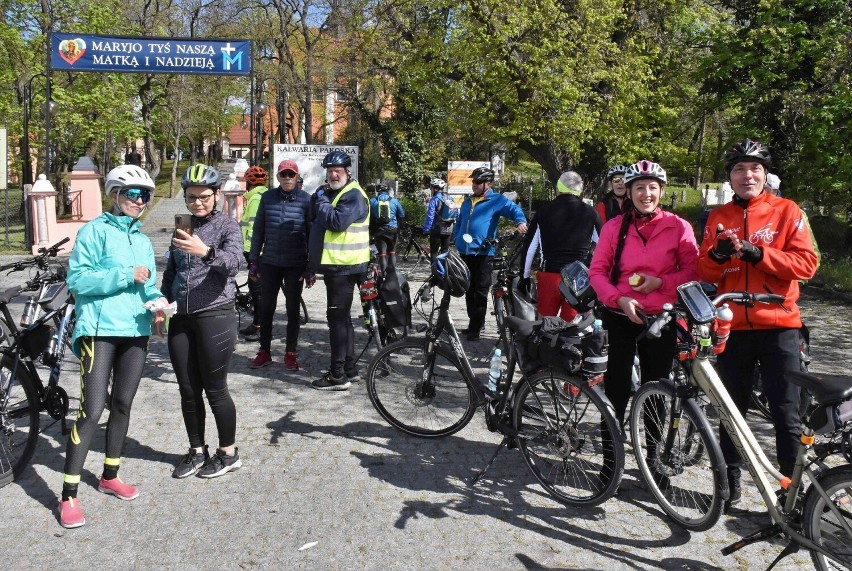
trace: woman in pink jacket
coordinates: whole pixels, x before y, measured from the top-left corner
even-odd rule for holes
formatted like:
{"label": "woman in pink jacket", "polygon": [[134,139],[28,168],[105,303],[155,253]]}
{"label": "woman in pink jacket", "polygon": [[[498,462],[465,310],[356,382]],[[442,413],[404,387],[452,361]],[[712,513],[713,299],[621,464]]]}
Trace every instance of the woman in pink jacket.
{"label": "woman in pink jacket", "polygon": [[640,360],[642,383],[669,376],[676,344],[673,333],[665,331],[659,339],[645,338],[637,343],[636,338],[645,328],[638,310],[647,315],[660,314],[663,304],[676,302],[676,287],[686,282],[698,279],[696,264],[698,250],[691,225],[676,215],[662,210],[660,204],[667,180],[665,171],[658,164],[644,160],[630,166],[625,175],[628,199],[625,203],[625,213],[610,220],[603,226],[599,242],[593,256],[590,271],[591,284],[605,308],[602,319],[609,336],[608,370],[605,375],[605,390],[622,424],[631,392],[631,370],[637,351]]}

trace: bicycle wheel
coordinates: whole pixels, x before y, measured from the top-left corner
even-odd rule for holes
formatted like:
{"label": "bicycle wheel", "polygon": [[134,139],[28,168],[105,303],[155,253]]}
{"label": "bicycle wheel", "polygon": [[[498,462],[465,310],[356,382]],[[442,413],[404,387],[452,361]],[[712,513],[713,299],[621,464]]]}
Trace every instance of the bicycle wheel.
{"label": "bicycle wheel", "polygon": [[4,358],[0,367],[0,488],[18,477],[31,460],[38,439],[40,416],[40,405],[37,386],[21,363],[13,376],[12,372],[12,359]]}
{"label": "bicycle wheel", "polygon": [[443,347],[437,347],[434,357],[427,362],[425,350],[425,340],[406,338],[382,349],[371,361],[368,368],[366,386],[370,401],[382,417],[393,426],[409,434],[424,437],[438,437],[450,435],[464,428],[472,418],[476,409],[474,392],[468,382],[455,355]]}
{"label": "bicycle wheel", "polygon": [[518,446],[534,476],[551,496],[564,503],[575,506],[596,506],[614,495],[621,480],[624,469],[624,449],[620,431],[609,404],[596,387],[589,387],[582,378],[559,370],[546,370],[519,381],[514,400],[514,427],[519,431]]}
{"label": "bicycle wheel", "polygon": [[306,304],[303,297],[300,297],[301,314],[300,317],[300,324],[303,325],[307,324],[309,321],[309,316]]}
{"label": "bicycle wheel", "polygon": [[[852,523],[852,466],[846,464],[831,469],[818,476],[817,480],[826,493],[837,513],[831,511],[830,507],[812,484],[806,492],[803,503],[803,516],[802,527],[804,535],[820,546],[837,555],[845,564],[841,564],[817,552],[810,552],[815,567],[820,570],[852,568],[852,534],[848,531]],[[841,518],[846,525],[841,524]]]}
{"label": "bicycle wheel", "polygon": [[[686,529],[697,531],[707,530],[717,522],[722,512],[723,503],[721,492],[726,466],[712,428],[694,400],[683,400],[681,415],[675,424],[673,445],[668,451],[664,448],[672,419],[670,414],[675,388],[669,381],[659,381],[644,384],[634,396],[630,414],[633,449],[642,478],[664,512]],[[700,447],[701,455],[695,454]]]}

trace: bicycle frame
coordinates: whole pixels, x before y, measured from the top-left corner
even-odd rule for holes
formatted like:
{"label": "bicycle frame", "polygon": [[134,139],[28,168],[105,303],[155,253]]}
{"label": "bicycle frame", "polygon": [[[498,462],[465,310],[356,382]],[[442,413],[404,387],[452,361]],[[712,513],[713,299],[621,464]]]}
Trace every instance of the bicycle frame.
{"label": "bicycle frame", "polygon": [[776,497],[770,482],[770,477],[776,480],[783,488],[792,491],[787,496],[785,511],[792,510],[801,488],[802,475],[807,474],[812,484],[824,499],[847,533],[852,537],[852,528],[832,503],[810,468],[804,464],[813,439],[803,433],[802,442],[796,461],[792,478],[788,478],[779,472],[765,454],[742,414],[739,411],[722,383],[720,378],[706,356],[700,356],[693,360],[690,377],[703,392],[707,395],[718,414],[723,425],[748,469],[757,487],[773,521],[790,537],[797,543],[841,563],[847,563],[838,559],[830,552],[811,541],[793,528],[775,506]]}

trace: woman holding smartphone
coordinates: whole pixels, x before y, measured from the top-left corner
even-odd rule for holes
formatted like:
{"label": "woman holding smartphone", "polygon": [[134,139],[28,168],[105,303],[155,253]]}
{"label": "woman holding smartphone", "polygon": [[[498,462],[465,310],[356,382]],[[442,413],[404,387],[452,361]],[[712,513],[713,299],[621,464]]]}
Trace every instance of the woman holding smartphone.
{"label": "woman holding smartphone", "polygon": [[[174,469],[173,478],[184,478],[194,475],[206,478],[217,477],[242,466],[235,443],[236,409],[227,384],[227,374],[237,335],[234,305],[236,290],[235,278],[243,258],[243,240],[239,223],[216,210],[219,197],[220,175],[215,168],[202,164],[194,164],[184,173],[181,182],[189,212],[189,232],[180,226],[184,221],[176,216],[176,228],[161,288],[163,295],[171,302],[177,302],[177,313],[171,318],[168,336],[170,359],[176,375],[181,397],[181,407],[189,442],[189,450]],[[206,409],[203,398],[205,394],[212,410],[219,438],[218,448],[211,457],[205,440]]]}

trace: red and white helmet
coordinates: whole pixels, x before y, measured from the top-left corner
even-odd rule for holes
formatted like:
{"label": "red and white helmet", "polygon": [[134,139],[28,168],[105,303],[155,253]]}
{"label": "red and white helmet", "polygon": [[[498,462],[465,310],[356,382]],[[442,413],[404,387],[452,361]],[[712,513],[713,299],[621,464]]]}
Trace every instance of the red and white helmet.
{"label": "red and white helmet", "polygon": [[624,177],[624,183],[629,188],[633,182],[643,179],[654,179],[658,181],[663,185],[667,184],[667,178],[666,171],[658,164],[654,162],[646,160],[641,160],[636,163],[628,167]]}

